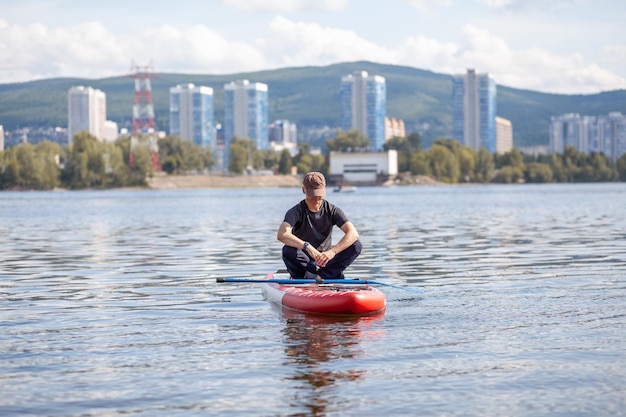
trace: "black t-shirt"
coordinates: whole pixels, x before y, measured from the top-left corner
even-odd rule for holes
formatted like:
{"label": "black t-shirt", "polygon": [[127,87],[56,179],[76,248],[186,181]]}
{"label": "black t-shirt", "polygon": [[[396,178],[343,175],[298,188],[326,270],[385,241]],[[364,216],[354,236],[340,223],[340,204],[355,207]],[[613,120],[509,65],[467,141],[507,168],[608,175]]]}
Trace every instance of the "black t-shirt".
{"label": "black t-shirt", "polygon": [[304,199],[301,202],[287,211],[284,219],[292,228],[292,233],[301,239],[308,242],[314,247],[320,251],[324,251],[330,249],[332,245],[332,229],[334,225],[340,228],[349,220],[341,209],[325,200],[323,201],[322,206],[318,212],[311,212],[308,208]]}

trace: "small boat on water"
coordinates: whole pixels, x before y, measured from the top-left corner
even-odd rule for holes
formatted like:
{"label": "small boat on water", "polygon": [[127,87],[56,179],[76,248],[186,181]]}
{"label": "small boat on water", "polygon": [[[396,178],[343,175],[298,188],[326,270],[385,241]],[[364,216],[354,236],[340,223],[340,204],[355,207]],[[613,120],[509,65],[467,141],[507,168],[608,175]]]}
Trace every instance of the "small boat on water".
{"label": "small boat on water", "polygon": [[358,189],[357,188],[356,186],[342,185],[338,185],[332,190],[335,192],[354,192]]}
{"label": "small boat on water", "polygon": [[[312,313],[338,315],[367,315],[374,314],[384,311],[386,306],[386,297],[383,292],[369,285],[357,284],[351,284],[349,279],[345,279],[346,283],[337,284],[335,279],[333,284],[287,284],[271,282],[262,284],[262,290],[265,298],[276,304],[295,310]],[[289,279],[289,275],[282,273],[270,273],[264,278],[269,280],[284,279]]]}

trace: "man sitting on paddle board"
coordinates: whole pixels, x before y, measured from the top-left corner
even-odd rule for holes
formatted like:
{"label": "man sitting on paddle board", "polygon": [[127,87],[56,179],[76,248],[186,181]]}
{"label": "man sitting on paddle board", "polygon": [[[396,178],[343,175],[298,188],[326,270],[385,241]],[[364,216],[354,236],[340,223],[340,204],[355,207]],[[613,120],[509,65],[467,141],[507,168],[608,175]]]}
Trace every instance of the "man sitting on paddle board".
{"label": "man sitting on paddle board", "polygon": [[[309,172],[304,178],[302,190],[306,198],[287,211],[277,233],[277,239],[286,245],[282,249],[283,260],[292,278],[301,278],[321,280],[344,278],[343,272],[360,254],[362,247],[357,230],[341,209],[325,200],[326,190],[326,182],[323,174],[316,172]],[[332,247],[332,230],[335,225],[344,232],[343,238]]]}

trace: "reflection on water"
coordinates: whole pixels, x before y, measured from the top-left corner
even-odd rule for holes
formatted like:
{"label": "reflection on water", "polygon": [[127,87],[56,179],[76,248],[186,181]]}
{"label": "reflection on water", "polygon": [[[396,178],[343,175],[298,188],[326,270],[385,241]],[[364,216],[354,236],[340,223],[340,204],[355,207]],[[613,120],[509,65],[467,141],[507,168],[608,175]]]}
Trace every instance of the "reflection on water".
{"label": "reflection on water", "polygon": [[362,317],[338,317],[299,313],[289,309],[283,309],[282,314],[285,324],[283,331],[286,356],[288,360],[287,366],[294,371],[287,379],[299,383],[295,386],[296,392],[291,407],[295,409],[307,408],[308,413],[297,412],[291,415],[302,415],[323,416],[335,406],[339,397],[338,388],[346,383],[355,381],[363,377],[365,371],[358,369],[336,369],[334,361],[358,358],[364,354],[361,345],[362,339],[379,337],[385,332],[375,325],[384,318],[384,312],[375,315]]}
{"label": "reflection on water", "polygon": [[384,316],[340,320],[280,311],[265,301],[257,284],[217,284],[214,278],[262,276],[283,267],[276,232],[286,210],[303,197],[297,189],[44,192],[0,194],[0,415],[106,416],[281,415],[423,415],[603,416],[622,415],[626,405],[626,339],[623,328],[626,321],[626,184],[554,185],[363,188],[354,193],[331,193],[327,198],[344,209],[359,231],[365,249],[348,271],[348,276],[425,289],[423,296],[383,286],[388,302]]}

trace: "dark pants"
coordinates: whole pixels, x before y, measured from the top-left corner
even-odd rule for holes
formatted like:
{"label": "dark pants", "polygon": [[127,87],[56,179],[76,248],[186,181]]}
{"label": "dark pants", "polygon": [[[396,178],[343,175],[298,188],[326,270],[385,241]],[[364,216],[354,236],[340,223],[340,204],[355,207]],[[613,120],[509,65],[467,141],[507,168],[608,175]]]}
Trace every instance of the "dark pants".
{"label": "dark pants", "polygon": [[339,279],[344,278],[343,272],[359,255],[362,249],[362,243],[358,240],[342,252],[337,253],[335,257],[329,261],[325,267],[318,267],[313,259],[308,256],[303,250],[284,245],[282,252],[284,262],[292,278],[313,278],[317,275],[324,279]]}

